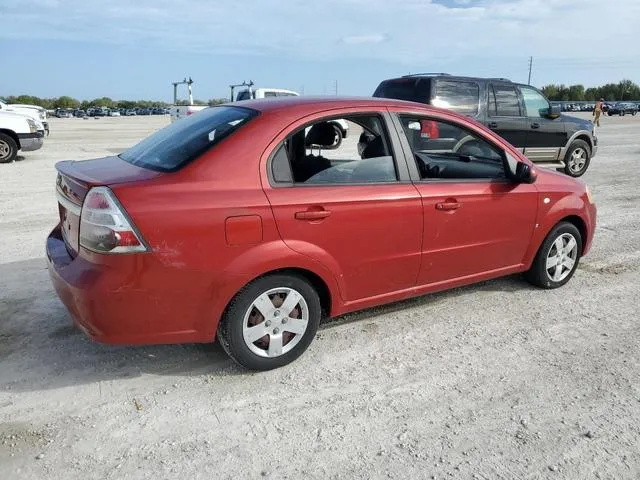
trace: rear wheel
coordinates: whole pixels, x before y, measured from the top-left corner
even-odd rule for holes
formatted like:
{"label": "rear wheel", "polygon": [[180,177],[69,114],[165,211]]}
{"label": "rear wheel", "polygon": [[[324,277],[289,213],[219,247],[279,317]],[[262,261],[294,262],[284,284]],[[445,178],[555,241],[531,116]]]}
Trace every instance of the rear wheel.
{"label": "rear wheel", "polygon": [[18,150],[18,146],[15,140],[10,136],[4,133],[0,133],[0,163],[9,163],[15,160]]}
{"label": "rear wheel", "polygon": [[580,177],[585,173],[590,163],[591,150],[588,144],[583,140],[575,140],[570,146],[566,153],[564,162],[565,166],[564,172],[568,175],[574,177]]}
{"label": "rear wheel", "polygon": [[319,296],[311,284],[303,277],[293,274],[275,274],[259,278],[245,287],[234,297],[221,320],[217,335],[222,346],[230,357],[244,367],[255,370],[268,370],[284,366],[299,357],[308,347],[314,338],[321,318],[321,308]]}
{"label": "rear wheel", "polygon": [[525,278],[532,284],[540,288],[551,289],[561,287],[569,281],[577,268],[582,250],[582,240],[580,232],[573,224],[566,222],[559,222],[547,236],[540,248],[529,271],[525,273]]}

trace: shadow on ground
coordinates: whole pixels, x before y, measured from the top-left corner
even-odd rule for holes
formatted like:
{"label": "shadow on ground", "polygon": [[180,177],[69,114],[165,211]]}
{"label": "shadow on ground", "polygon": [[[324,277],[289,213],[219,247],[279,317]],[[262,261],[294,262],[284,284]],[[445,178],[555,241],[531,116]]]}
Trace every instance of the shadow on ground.
{"label": "shadow on ground", "polygon": [[[138,347],[115,347],[95,343],[74,327],[65,308],[58,299],[51,286],[44,259],[34,259],[26,261],[0,265],[0,391],[33,391],[119,379],[137,377],[145,374],[179,376],[218,375],[252,375],[231,361],[218,344],[161,345]],[[420,297],[367,310],[324,321],[319,328],[328,329],[409,308],[424,308],[427,317],[429,309],[450,298],[468,295],[479,291],[513,293],[530,289],[529,285],[517,277],[509,277],[467,287]]]}

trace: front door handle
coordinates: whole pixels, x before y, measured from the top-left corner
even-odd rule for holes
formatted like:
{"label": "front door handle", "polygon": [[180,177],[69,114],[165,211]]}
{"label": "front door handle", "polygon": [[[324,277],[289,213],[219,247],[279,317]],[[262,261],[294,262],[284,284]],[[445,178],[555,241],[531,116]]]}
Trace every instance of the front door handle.
{"label": "front door handle", "polygon": [[535,122],[531,124],[531,128],[534,129],[538,129],[540,126],[540,124]]}
{"label": "front door handle", "polygon": [[462,207],[462,203],[450,201],[445,202],[437,203],[436,204],[436,209],[438,210],[449,211],[456,210]]}
{"label": "front door handle", "polygon": [[323,210],[309,210],[297,212],[294,215],[295,219],[300,220],[312,221],[317,220],[321,220],[326,218],[330,216],[332,212],[327,210],[321,209]]}
{"label": "front door handle", "polygon": [[497,122],[489,122],[488,124],[488,128],[493,129],[497,129],[498,127],[498,126]]}

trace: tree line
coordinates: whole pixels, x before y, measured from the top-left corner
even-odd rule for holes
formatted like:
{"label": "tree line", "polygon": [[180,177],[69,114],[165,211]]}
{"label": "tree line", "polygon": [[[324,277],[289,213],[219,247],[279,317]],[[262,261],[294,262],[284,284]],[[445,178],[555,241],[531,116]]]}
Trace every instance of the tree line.
{"label": "tree line", "polygon": [[[43,98],[27,95],[21,95],[17,96],[8,96],[3,99],[10,104],[22,104],[37,105],[49,110],[60,109],[75,109],[79,108],[85,110],[88,108],[103,107],[114,109],[118,109],[122,108],[126,109],[160,107],[169,107],[168,103],[160,101],[146,100],[139,100],[135,101],[127,100],[114,100],[108,97],[103,97],[90,100],[79,100],[69,96],[65,96],[50,98]],[[207,101],[199,100],[194,100],[194,104],[199,105],[213,105],[223,103],[227,101],[226,99],[211,99]],[[189,101],[183,100],[178,102],[179,105],[186,105]]]}
{"label": "tree line", "polygon": [[541,90],[550,101],[595,101],[602,98],[606,101],[640,100],[640,86],[632,81],[626,79],[616,83],[610,83],[597,87],[586,88],[580,84],[567,86],[563,84],[558,85],[554,84],[544,86]]}

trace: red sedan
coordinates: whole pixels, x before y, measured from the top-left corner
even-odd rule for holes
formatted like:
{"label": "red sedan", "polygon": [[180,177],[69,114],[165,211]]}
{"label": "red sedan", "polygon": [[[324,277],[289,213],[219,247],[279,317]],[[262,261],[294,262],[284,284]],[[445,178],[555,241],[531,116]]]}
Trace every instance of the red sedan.
{"label": "red sedan", "polygon": [[[443,110],[395,100],[293,97],[284,99],[249,101],[209,108],[159,131],[118,156],[58,164],[57,191],[60,221],[47,239],[48,266],[53,285],[79,327],[95,340],[115,344],[210,342],[217,338],[232,358],[247,368],[265,370],[285,365],[301,355],[313,339],[322,318],[519,272],[539,288],[558,288],[570,280],[581,256],[588,252],[595,227],[596,209],[584,182],[536,167],[505,141],[471,119]],[[335,120],[348,124],[348,136],[340,142],[336,135]]]}

